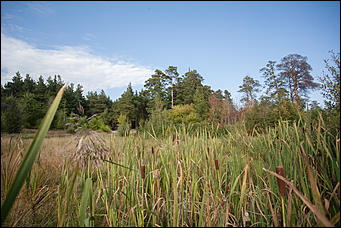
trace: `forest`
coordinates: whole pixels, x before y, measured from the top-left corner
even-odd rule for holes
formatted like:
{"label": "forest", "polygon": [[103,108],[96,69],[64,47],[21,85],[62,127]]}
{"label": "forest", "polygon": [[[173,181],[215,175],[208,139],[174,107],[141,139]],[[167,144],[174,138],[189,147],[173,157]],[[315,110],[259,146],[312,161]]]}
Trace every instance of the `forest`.
{"label": "forest", "polygon": [[[36,82],[28,73],[24,78],[19,72],[1,88],[1,226],[92,226],[186,227],[219,226],[340,226],[340,54],[332,52],[324,61],[325,69],[323,74],[314,79],[308,57],[297,54],[290,54],[277,61],[269,61],[259,70],[265,80],[263,84],[248,75],[244,76],[238,92],[242,94],[241,107],[232,98],[228,89],[212,90],[210,86],[204,84],[204,77],[193,68],[181,75],[173,65],[164,70],[157,69],[146,81],[142,90],[134,92],[131,83],[120,97],[113,102],[104,92],[88,92],[84,97],[82,85],[65,84],[60,75],[49,76],[45,82],[43,75]],[[322,108],[317,102],[309,102],[309,94],[321,89],[325,104]]]}
{"label": "forest", "polygon": [[[112,101],[102,89],[100,93],[90,91],[84,97],[82,84],[76,86],[72,83],[66,87],[63,97],[50,129],[64,129],[70,132],[75,132],[77,124],[81,124],[90,129],[108,132],[112,130],[119,130],[119,134],[128,133],[130,128],[142,130],[154,125],[157,134],[161,132],[160,126],[171,124],[214,125],[222,132],[229,126],[239,121],[244,121],[248,130],[257,129],[264,130],[268,127],[273,127],[279,120],[298,121],[300,111],[316,119],[321,113],[331,127],[339,129],[339,104],[340,100],[339,85],[339,56],[332,52],[329,61],[326,60],[326,74],[319,77],[319,82],[315,81],[310,73],[312,69],[308,62],[306,57],[296,54],[291,54],[283,57],[277,65],[275,61],[269,61],[260,71],[264,78],[264,86],[247,74],[243,79],[243,84],[239,86],[239,91],[243,96],[241,100],[243,107],[236,107],[228,89],[213,91],[209,85],[203,85],[204,77],[195,70],[190,70],[182,75],[177,72],[177,66],[170,66],[163,71],[158,69],[145,82],[143,90],[134,92],[130,83],[119,99]],[[50,76],[45,82],[42,75],[36,82],[27,73],[24,79],[18,71],[10,82],[1,87],[1,129],[6,132],[13,133],[19,133],[23,128],[36,129],[39,125],[53,99],[61,87],[65,84],[60,75]],[[318,88],[322,88],[325,101],[325,109],[321,108],[316,101],[308,106],[309,92],[313,92]],[[257,98],[257,94],[262,88],[266,91]]]}

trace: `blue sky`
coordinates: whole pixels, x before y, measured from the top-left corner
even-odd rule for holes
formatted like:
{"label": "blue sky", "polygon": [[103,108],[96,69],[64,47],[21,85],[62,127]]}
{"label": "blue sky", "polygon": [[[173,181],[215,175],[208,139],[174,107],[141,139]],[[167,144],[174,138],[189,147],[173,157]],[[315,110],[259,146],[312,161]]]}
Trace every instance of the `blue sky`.
{"label": "blue sky", "polygon": [[[267,2],[191,1],[129,2],[87,2],[11,2],[1,1],[1,85],[10,80],[18,70],[23,75],[28,74],[35,79],[42,75],[48,77],[59,73],[64,81],[83,85],[85,92],[103,89],[114,100],[120,97],[130,81],[134,90],[140,90],[144,83],[156,69],[165,70],[169,65],[178,66],[178,72],[182,75],[190,69],[196,69],[204,78],[204,84],[209,85],[214,89],[229,89],[236,104],[240,104],[241,94],[237,92],[246,74],[262,82],[264,81],[259,70],[266,65],[269,60],[280,62],[281,58],[289,54],[299,54],[308,58],[308,62],[313,68],[312,74],[316,81],[325,68],[323,60],[330,57],[329,50],[340,53],[340,1]],[[310,94],[311,100],[317,100],[322,106],[323,100],[319,90]]]}

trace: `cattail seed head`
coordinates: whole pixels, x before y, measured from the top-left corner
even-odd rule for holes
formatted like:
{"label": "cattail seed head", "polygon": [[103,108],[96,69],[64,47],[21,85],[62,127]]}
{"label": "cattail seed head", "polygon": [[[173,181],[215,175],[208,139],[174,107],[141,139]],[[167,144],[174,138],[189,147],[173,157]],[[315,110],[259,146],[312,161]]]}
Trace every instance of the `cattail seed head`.
{"label": "cattail seed head", "polygon": [[154,149],[152,145],[152,154],[154,154]]}
{"label": "cattail seed head", "polygon": [[248,131],[248,136],[252,135],[251,134],[251,131],[249,129]]}
{"label": "cattail seed head", "polygon": [[176,141],[175,140],[175,136],[176,135],[172,134],[172,142]]}
{"label": "cattail seed head", "polygon": [[229,190],[229,186],[230,185],[226,184],[225,191],[226,194]]}
{"label": "cattail seed head", "polygon": [[[285,182],[281,180],[278,177],[277,180],[280,191],[280,193],[282,197],[285,197],[286,193],[286,189]],[[283,167],[279,166],[277,166],[276,169],[276,173],[284,177],[284,171]]]}
{"label": "cattail seed head", "polygon": [[141,165],[141,176],[143,180],[145,177],[145,165]]}
{"label": "cattail seed head", "polygon": [[216,170],[219,170],[219,164],[217,159],[215,159],[215,166]]}

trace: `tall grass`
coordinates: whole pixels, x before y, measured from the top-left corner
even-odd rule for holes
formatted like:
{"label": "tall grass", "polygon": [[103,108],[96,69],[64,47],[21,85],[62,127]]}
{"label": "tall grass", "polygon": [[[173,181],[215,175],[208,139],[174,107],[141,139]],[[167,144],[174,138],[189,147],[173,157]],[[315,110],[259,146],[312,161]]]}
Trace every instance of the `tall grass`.
{"label": "tall grass", "polygon": [[30,175],[32,167],[41,145],[44,139],[51,124],[53,119],[62,97],[66,84],[59,91],[51,105],[36,133],[34,138],[27,152],[24,157],[12,183],[8,191],[4,201],[1,207],[1,225],[4,222],[22,186],[27,179]]}
{"label": "tall grass", "polygon": [[[322,118],[316,123],[310,124],[309,120],[302,116],[299,121],[292,123],[281,121],[273,128],[267,129],[266,133],[260,133],[255,129],[249,134],[244,126],[232,127],[222,135],[212,134],[210,128],[202,127],[193,132],[184,126],[163,128],[164,135],[151,131],[122,137],[111,134],[104,134],[100,149],[107,152],[108,157],[94,156],[90,159],[97,159],[96,163],[88,159],[88,165],[78,169],[78,162],[67,161],[62,169],[57,201],[58,207],[58,222],[54,225],[65,226],[282,226],[317,226],[321,225],[334,226],[340,225],[340,174],[339,152],[340,144],[339,135],[332,135],[325,126]],[[82,148],[96,150],[95,146],[85,146],[96,139],[91,137],[82,142]],[[277,177],[284,181],[286,190],[284,195],[283,187],[279,187]],[[282,177],[276,173],[277,166],[283,167],[284,173]]]}

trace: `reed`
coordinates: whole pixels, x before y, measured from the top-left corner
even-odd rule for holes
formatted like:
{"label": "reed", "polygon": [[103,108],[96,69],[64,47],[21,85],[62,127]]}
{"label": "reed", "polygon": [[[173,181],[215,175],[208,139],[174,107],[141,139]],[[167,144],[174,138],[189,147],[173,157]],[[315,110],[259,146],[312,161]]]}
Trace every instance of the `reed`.
{"label": "reed", "polygon": [[[310,128],[310,122],[303,118],[295,124],[280,120],[274,128],[267,129],[267,133],[260,133],[255,129],[249,134],[242,125],[231,127],[229,132],[219,137],[206,127],[198,128],[195,133],[191,132],[193,128],[169,126],[163,130],[163,136],[156,133],[152,125],[150,134],[144,132],[123,137],[110,134],[101,134],[96,138],[90,135],[76,135],[77,142],[68,158],[73,157],[62,162],[58,171],[61,179],[56,184],[56,193],[55,200],[57,221],[50,226],[241,226],[315,226],[320,225],[335,226],[340,224],[340,212],[339,135],[331,135],[326,128],[322,119]],[[6,163],[8,168],[2,167],[2,189],[8,189],[14,167],[10,168],[8,161],[15,161],[19,155],[15,154],[11,156],[2,156],[2,164]],[[42,174],[35,170],[32,174],[30,189],[36,189],[38,199]],[[91,140],[96,143],[89,146]],[[89,158],[96,160],[89,163]],[[42,150],[41,157],[45,156]]]}

